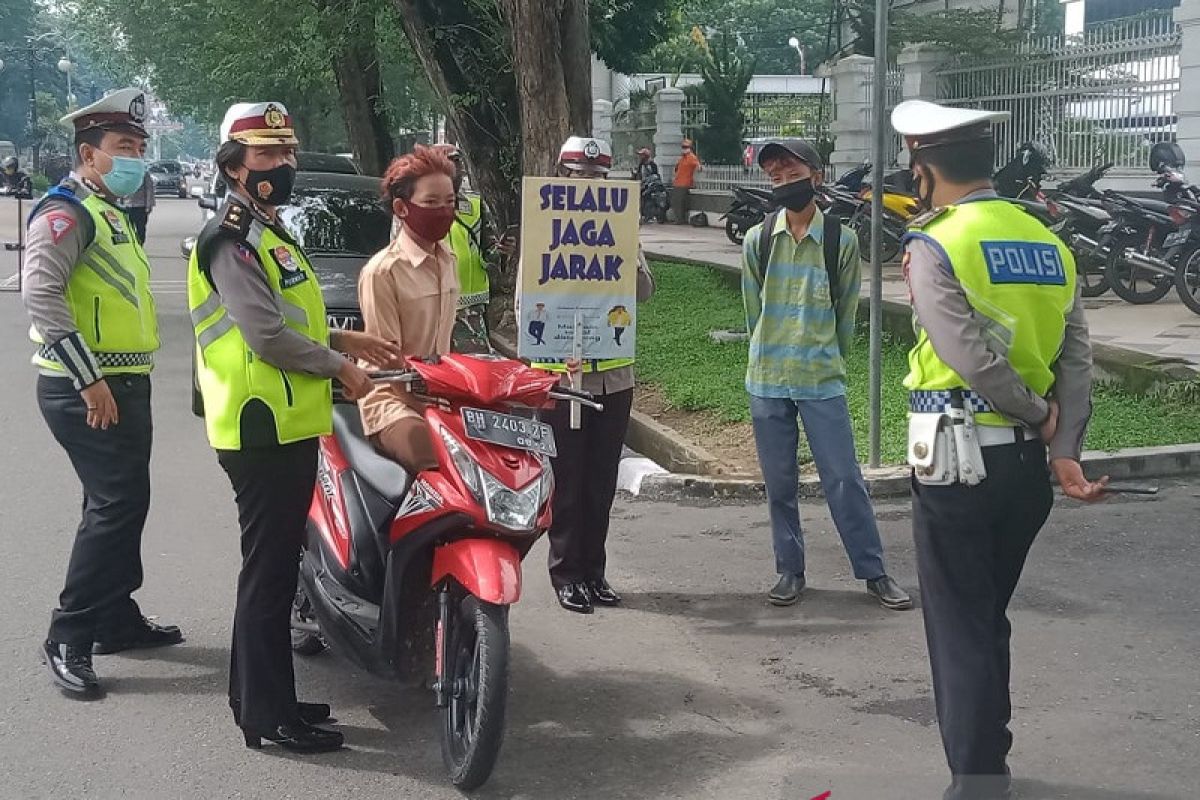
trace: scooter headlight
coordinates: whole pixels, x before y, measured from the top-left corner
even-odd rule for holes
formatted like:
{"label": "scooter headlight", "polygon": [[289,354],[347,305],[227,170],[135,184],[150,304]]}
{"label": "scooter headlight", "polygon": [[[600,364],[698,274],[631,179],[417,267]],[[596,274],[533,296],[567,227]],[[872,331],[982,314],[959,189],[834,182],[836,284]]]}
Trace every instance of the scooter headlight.
{"label": "scooter headlight", "polygon": [[541,503],[542,478],[535,480],[523,489],[514,491],[505,486],[498,480],[485,471],[480,470],[485,488],[485,502],[489,520],[511,530],[522,531],[534,528]]}
{"label": "scooter headlight", "polygon": [[445,428],[440,428],[439,432],[454,465],[459,474],[478,503],[485,503],[485,496],[481,475],[482,471],[478,464],[462,444]]}
{"label": "scooter headlight", "polygon": [[456,469],[477,501],[484,506],[490,522],[515,531],[531,530],[536,524],[538,513],[549,498],[553,489],[553,478],[551,469],[543,458],[543,473],[521,490],[510,489],[480,466],[465,447],[447,429],[441,428],[440,434]]}

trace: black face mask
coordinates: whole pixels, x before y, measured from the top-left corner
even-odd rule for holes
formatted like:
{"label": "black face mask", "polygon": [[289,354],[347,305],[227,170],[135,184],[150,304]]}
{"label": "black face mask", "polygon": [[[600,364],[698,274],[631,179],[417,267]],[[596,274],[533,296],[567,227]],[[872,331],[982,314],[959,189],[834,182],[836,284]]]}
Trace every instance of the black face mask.
{"label": "black face mask", "polygon": [[774,203],[788,210],[796,212],[802,211],[813,202],[816,192],[811,178],[780,185],[774,188],[772,194]]}
{"label": "black face mask", "polygon": [[251,199],[256,202],[271,206],[279,206],[284,204],[290,199],[296,179],[296,168],[286,163],[264,171],[250,170],[245,181],[245,188]]}
{"label": "black face mask", "polygon": [[928,176],[920,171],[914,171],[913,176],[913,187],[919,204],[922,210],[929,211],[933,209],[933,204],[932,200],[934,189],[934,182],[931,172]]}

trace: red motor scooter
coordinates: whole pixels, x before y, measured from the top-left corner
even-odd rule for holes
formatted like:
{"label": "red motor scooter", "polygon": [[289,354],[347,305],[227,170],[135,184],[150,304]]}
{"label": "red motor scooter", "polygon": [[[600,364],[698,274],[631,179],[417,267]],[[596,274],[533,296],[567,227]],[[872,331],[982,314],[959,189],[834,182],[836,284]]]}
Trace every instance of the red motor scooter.
{"label": "red motor scooter", "polygon": [[453,784],[466,791],[484,784],[493,769],[503,736],[509,665],[508,607],[521,596],[521,560],[550,523],[553,479],[549,458],[555,454],[552,428],[537,420],[537,410],[554,401],[576,402],[599,409],[589,396],[560,386],[557,376],[493,355],[452,354],[429,360],[408,359],[409,370],[375,374],[376,381],[404,383],[423,402],[439,466],[415,475],[375,451],[364,436],[357,405],[340,402],[334,405],[333,433],[320,441],[318,481],[310,511],[292,624],[294,651],[310,656],[328,644],[369,671],[414,686],[431,683],[442,715],[441,742],[443,757]]}

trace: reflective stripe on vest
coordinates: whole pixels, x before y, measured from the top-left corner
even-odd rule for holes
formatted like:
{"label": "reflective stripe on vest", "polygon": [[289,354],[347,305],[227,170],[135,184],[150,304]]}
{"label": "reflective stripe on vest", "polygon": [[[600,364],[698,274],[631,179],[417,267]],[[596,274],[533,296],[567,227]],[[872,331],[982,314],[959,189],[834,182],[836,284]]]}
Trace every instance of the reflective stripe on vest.
{"label": "reflective stripe on vest", "polygon": [[[261,400],[273,412],[278,443],[285,444],[331,433],[332,388],[330,379],[302,373],[282,370],[262,360],[251,349],[200,266],[198,248],[193,251],[187,273],[189,309],[195,334],[197,377],[204,400],[206,428],[210,442],[215,449],[241,450],[241,414],[251,400]],[[247,238],[258,256],[281,315],[290,328],[327,347],[329,334],[325,305],[315,273],[301,249],[255,219]]]}
{"label": "reflective stripe on vest", "polygon": [[[1052,232],[1024,210],[1005,200],[983,200],[950,207],[919,231],[912,232],[905,238],[924,238],[942,250],[965,293],[976,319],[981,323],[989,350],[1005,358],[1033,392],[1044,397],[1054,385],[1052,367],[1060,352],[1066,325],[1065,318],[1074,304],[1077,279],[1074,260],[1068,248]],[[928,391],[969,388],[964,380],[938,356],[918,319],[918,340],[909,355],[910,371],[903,384],[911,391]],[[992,411],[975,415],[979,424],[1011,426],[1015,423]]]}
{"label": "reflective stripe on vest", "polygon": [[490,283],[482,248],[482,208],[479,196],[471,195],[466,198],[469,205],[469,211],[459,210],[448,237],[448,244],[456,259],[460,288],[458,306],[462,308],[488,303],[490,299]]}
{"label": "reflective stripe on vest", "polygon": [[[630,366],[635,363],[633,359],[620,359],[598,360],[583,360],[581,371],[584,373],[603,372]],[[559,360],[532,362],[531,367],[552,372],[566,372],[565,361]]]}
{"label": "reflective stripe on vest", "polygon": [[[103,374],[146,374],[152,370],[154,353],[160,345],[155,305],[150,288],[150,266],[146,255],[124,213],[94,192],[78,203],[91,218],[95,233],[92,241],[76,262],[65,288],[64,297],[80,334],[96,358]],[[39,346],[31,362],[47,372],[66,374],[66,370],[32,325],[29,337]]]}

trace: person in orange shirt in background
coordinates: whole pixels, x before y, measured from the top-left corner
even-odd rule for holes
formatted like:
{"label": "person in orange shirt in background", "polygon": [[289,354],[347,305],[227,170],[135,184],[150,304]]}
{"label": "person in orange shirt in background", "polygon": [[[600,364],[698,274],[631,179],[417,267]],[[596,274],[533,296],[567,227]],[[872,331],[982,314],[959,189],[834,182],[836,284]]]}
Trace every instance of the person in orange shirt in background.
{"label": "person in orange shirt in background", "polygon": [[695,174],[704,169],[694,150],[691,139],[684,139],[682,143],[682,155],[675,168],[674,180],[673,185],[676,189],[693,189],[695,184]]}
{"label": "person in orange shirt in background", "polygon": [[693,142],[689,139],[684,139],[681,146],[682,150],[682,155],[675,167],[671,207],[677,210],[676,222],[682,224],[688,221],[688,194],[695,185],[695,174],[704,168],[694,151]]}

